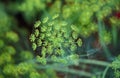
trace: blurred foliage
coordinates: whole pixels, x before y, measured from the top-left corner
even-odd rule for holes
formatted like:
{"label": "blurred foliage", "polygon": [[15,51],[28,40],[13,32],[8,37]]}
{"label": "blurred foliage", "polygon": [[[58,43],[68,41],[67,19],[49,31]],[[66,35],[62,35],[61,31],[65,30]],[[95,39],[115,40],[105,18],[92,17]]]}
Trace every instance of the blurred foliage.
{"label": "blurred foliage", "polygon": [[[34,56],[33,53],[30,52],[30,49],[26,49],[26,47],[22,45],[23,44],[25,43],[23,42],[28,40],[27,39],[28,32],[27,34],[28,31],[21,28],[21,29],[16,25],[18,25],[16,20],[14,16],[10,15],[7,12],[5,8],[6,8],[4,4],[3,2],[3,5],[0,1],[0,78],[22,78],[20,77],[25,78],[47,78],[51,77],[52,78],[56,78],[55,72],[52,72],[53,71],[51,70],[47,71],[49,70],[41,71],[36,69],[36,64],[32,62],[34,60]],[[22,38],[20,38],[21,36],[22,34],[22,37],[26,37],[22,43],[22,44],[21,43],[21,39],[23,40]],[[50,71],[51,73],[52,71],[51,75],[49,76]]]}
{"label": "blurred foliage", "polygon": [[120,67],[120,55],[114,60],[116,61],[113,61],[111,65],[114,71],[114,77],[116,78],[120,78],[120,69],[119,71]]}
{"label": "blurred foliage", "polygon": [[[119,38],[120,26],[120,0],[0,0],[0,78],[114,78],[120,78],[120,70],[119,72],[120,66],[119,50],[120,44]],[[29,39],[32,45],[30,46]]]}

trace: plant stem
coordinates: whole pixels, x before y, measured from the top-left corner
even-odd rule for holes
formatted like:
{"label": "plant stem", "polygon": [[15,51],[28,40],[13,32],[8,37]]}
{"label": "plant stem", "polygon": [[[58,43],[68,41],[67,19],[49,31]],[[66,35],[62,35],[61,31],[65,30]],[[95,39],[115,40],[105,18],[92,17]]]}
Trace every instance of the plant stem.
{"label": "plant stem", "polygon": [[93,74],[83,71],[75,70],[76,69],[71,69],[67,67],[63,67],[59,65],[57,65],[53,64],[55,65],[50,65],[40,66],[40,65],[36,67],[39,69],[49,69],[49,68],[54,70],[57,71],[67,73],[73,74],[81,76],[89,77],[93,77]]}
{"label": "plant stem", "polygon": [[82,63],[92,64],[97,65],[105,66],[109,66],[110,64],[110,63],[102,61],[93,60],[85,59],[80,59],[79,62]]}
{"label": "plant stem", "polygon": [[109,68],[109,66],[107,66],[104,71],[102,77],[103,78],[105,78],[107,72]]}

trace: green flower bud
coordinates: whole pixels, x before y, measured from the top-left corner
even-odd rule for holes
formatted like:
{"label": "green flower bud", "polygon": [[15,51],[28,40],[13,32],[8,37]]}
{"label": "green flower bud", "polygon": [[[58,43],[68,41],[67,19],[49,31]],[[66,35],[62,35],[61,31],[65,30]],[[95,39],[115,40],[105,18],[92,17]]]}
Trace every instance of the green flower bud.
{"label": "green flower bud", "polygon": [[40,46],[42,45],[42,43],[41,39],[38,39],[37,41],[37,45]]}
{"label": "green flower bud", "polygon": [[93,33],[94,32],[98,30],[98,28],[97,24],[93,23],[92,23],[89,25],[90,27],[89,31],[90,29]]}
{"label": "green flower bud", "polygon": [[66,21],[62,21],[61,24],[61,26],[66,26],[68,23]]}
{"label": "green flower bud", "polygon": [[70,46],[70,50],[73,51],[75,51],[77,47],[75,44],[71,44]]}
{"label": "green flower bud", "polygon": [[79,31],[77,26],[73,25],[71,25],[71,29],[74,31],[78,32]]}
{"label": "green flower bud", "polygon": [[31,42],[34,42],[36,38],[34,34],[31,34],[29,39],[30,39]]}
{"label": "green flower bud", "polygon": [[79,38],[77,41],[77,44],[80,48],[82,45],[82,40]]}
{"label": "green flower bud", "polygon": [[52,46],[50,44],[47,48],[47,52],[48,54],[52,54],[53,50]]}
{"label": "green flower bud", "polygon": [[46,37],[50,37],[51,35],[51,33],[46,33]]}
{"label": "green flower bud", "polygon": [[48,50],[44,47],[42,47],[42,53],[41,51],[42,57],[45,57],[46,55],[46,50]]}
{"label": "green flower bud", "polygon": [[57,14],[52,17],[53,20],[59,17],[59,14]]}
{"label": "green flower bud", "polygon": [[44,23],[48,22],[48,19],[50,18],[46,17],[45,17],[42,22]]}
{"label": "green flower bud", "polygon": [[46,26],[42,26],[44,27],[41,27],[41,32],[46,32],[47,31],[47,27]]}
{"label": "green flower bud", "polygon": [[54,28],[54,30],[59,31],[61,27],[58,25],[57,24]]}
{"label": "green flower bud", "polygon": [[40,39],[44,39],[45,38],[45,34],[43,33],[40,34]]}
{"label": "green flower bud", "polygon": [[72,35],[73,39],[77,39],[78,35],[76,32],[72,32]]}
{"label": "green flower bud", "polygon": [[46,62],[46,58],[38,56],[36,58],[37,62],[39,62],[45,65],[47,61]]}
{"label": "green flower bud", "polygon": [[91,20],[90,19],[93,13],[92,14],[91,10],[86,10],[82,12],[80,16],[79,20],[82,25],[87,25]]}
{"label": "green flower bud", "polygon": [[39,27],[41,23],[40,21],[36,21],[34,25],[35,28]]}
{"label": "green flower bud", "polygon": [[56,49],[55,52],[56,54],[61,55],[60,49]]}
{"label": "green flower bud", "polygon": [[39,35],[39,30],[37,29],[35,29],[35,36],[38,37]]}
{"label": "green flower bud", "polygon": [[101,41],[105,43],[105,44],[109,44],[111,42],[112,38],[112,37],[110,33],[111,32],[104,31],[102,36]]}
{"label": "green flower bud", "polygon": [[37,47],[36,43],[32,43],[32,46],[33,50],[36,50]]}
{"label": "green flower bud", "polygon": [[48,26],[53,26],[54,25],[54,21],[50,22],[49,21]]}

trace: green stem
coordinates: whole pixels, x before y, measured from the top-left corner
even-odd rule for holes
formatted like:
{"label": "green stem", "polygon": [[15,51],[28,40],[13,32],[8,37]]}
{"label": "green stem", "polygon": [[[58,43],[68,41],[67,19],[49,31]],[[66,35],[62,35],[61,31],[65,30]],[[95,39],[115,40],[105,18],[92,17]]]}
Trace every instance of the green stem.
{"label": "green stem", "polygon": [[70,68],[57,65],[53,64],[55,65],[50,65],[40,66],[40,65],[36,67],[39,69],[48,69],[48,68],[52,69],[56,71],[67,73],[73,74],[81,76],[89,77],[93,77],[93,74],[83,71],[76,70],[74,69],[70,69]]}
{"label": "green stem", "polygon": [[110,63],[102,61],[93,60],[85,59],[80,59],[79,62],[82,63],[92,64],[96,65],[105,66],[109,66],[110,64]]}
{"label": "green stem", "polygon": [[[37,63],[35,67],[38,69],[52,69],[56,71],[67,73],[74,74],[79,76],[83,76],[92,78],[94,75],[91,73],[83,71],[77,70],[70,68],[68,68],[68,66],[73,65],[75,65],[71,63],[67,64],[53,63],[55,64],[50,64],[44,65],[38,64]],[[94,60],[84,59],[79,59],[78,62],[81,63],[90,64],[103,66],[107,66],[108,67],[104,70],[102,78],[105,78],[105,76],[107,72],[108,68],[109,70],[110,63],[101,61]],[[35,59],[28,62],[32,63],[36,63]]]}
{"label": "green stem", "polygon": [[[78,59],[78,61],[76,62],[81,63],[90,64],[102,66],[106,66],[105,67],[110,65],[112,63],[101,61],[90,59]],[[61,62],[62,66],[67,66],[74,65],[74,63],[70,62],[68,64],[64,64],[62,63]],[[36,59],[34,59],[32,60],[27,61],[31,63],[36,63]],[[48,59],[47,60],[47,61],[52,62],[52,60]],[[55,63],[59,65],[60,63]],[[69,59],[68,61],[70,61]]]}
{"label": "green stem", "polygon": [[117,30],[116,26],[112,26],[112,29],[113,41],[115,48],[117,44]]}
{"label": "green stem", "polygon": [[110,67],[108,66],[107,66],[104,71],[102,77],[103,78],[105,78],[107,72]]}
{"label": "green stem", "polygon": [[108,49],[108,48],[102,39],[104,33],[103,32],[105,29],[104,23],[100,20],[98,18],[98,32],[101,45],[102,46],[106,56],[106,58],[110,59],[108,58],[112,56]]}

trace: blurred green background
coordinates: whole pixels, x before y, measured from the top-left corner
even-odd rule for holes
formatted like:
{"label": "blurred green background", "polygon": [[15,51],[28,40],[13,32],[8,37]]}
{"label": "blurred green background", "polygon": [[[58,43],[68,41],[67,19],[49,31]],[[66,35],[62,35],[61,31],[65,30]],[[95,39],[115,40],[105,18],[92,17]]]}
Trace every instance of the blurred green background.
{"label": "blurred green background", "polygon": [[[119,36],[120,30],[120,0],[0,0],[0,78],[120,78],[120,34]],[[37,40],[41,39],[42,43],[46,43],[48,46],[42,45],[38,46],[37,41],[34,46],[31,40],[31,34],[34,35],[36,30],[35,26],[38,21],[39,24],[39,20],[41,23],[40,27],[38,28],[40,36],[45,35],[44,39],[36,37],[36,41]],[[50,54],[43,50],[43,48],[50,51]],[[62,49],[58,46],[59,44],[63,46]],[[52,35],[59,35],[60,37],[55,37]],[[51,50],[46,47],[52,46]],[[53,24],[53,28],[48,26]],[[48,36],[50,32],[50,37],[46,36],[46,32]],[[42,31],[46,27],[45,31],[43,33]],[[50,38],[53,43],[49,42]],[[45,18],[48,17],[49,21]],[[62,51],[58,51],[59,48]],[[49,31],[50,27],[52,30]],[[63,31],[64,35],[61,33]],[[58,19],[57,17],[58,14]],[[46,57],[41,57],[44,56]]]}

